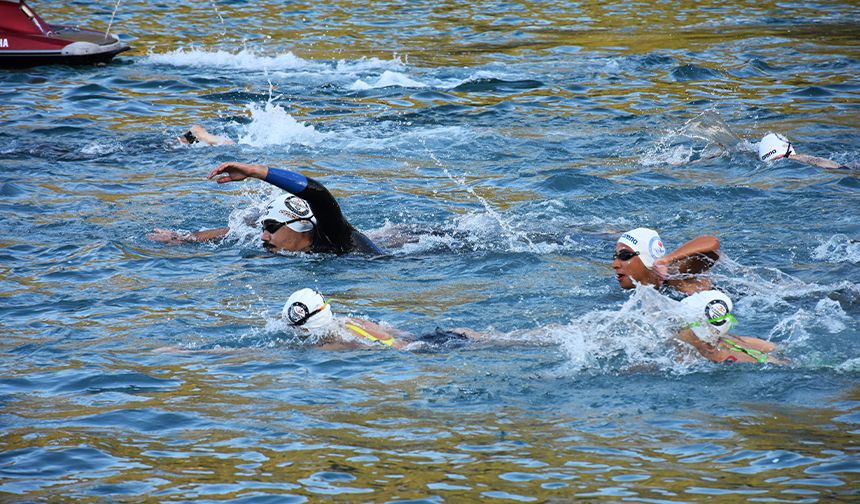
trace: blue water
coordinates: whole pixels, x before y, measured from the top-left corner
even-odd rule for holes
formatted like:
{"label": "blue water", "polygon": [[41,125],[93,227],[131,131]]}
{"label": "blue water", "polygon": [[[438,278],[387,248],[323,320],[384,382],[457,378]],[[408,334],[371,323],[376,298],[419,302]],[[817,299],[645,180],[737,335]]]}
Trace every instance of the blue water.
{"label": "blue water", "polygon": [[[0,73],[0,297],[0,405],[0,500],[12,502],[105,501],[199,502],[442,501],[829,502],[857,499],[860,350],[860,171],[827,171],[787,160],[767,166],[756,159],[756,143],[769,130],[786,135],[800,152],[855,166],[859,162],[860,14],[853,4],[747,3],[602,4],[577,2],[317,4],[222,2],[178,3],[122,2],[113,26],[134,49],[104,67],[53,66]],[[720,236],[724,255],[711,277],[734,298],[739,333],[774,341],[791,363],[785,367],[680,363],[667,340],[673,332],[658,310],[664,301],[652,291],[621,292],[609,264],[618,233],[640,225],[658,229],[669,249],[706,232]],[[383,258],[267,254],[242,218],[275,192],[261,181],[220,186],[204,179],[211,168],[228,159],[295,168],[326,183],[352,223],[391,253]],[[492,332],[490,341],[452,350],[407,353],[375,348],[335,353],[296,344],[278,320],[289,293],[310,286],[333,298],[333,309],[421,334],[437,328],[465,327]],[[43,1],[34,6],[48,20],[105,28],[113,6]],[[195,230],[229,225],[232,234],[215,244],[164,245],[146,238],[153,229]],[[237,141],[233,146],[182,149],[172,139],[195,122]],[[226,353],[162,353],[163,347],[233,349]]]}

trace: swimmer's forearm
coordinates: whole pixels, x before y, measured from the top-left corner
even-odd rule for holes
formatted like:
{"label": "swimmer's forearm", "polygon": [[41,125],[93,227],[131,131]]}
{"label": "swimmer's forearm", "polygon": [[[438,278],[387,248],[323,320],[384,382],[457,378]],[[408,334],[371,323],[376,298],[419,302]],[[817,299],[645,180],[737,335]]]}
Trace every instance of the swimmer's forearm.
{"label": "swimmer's forearm", "polygon": [[846,167],[836,162],[829,159],[823,158],[802,154],[792,154],[788,158],[816,166],[827,169],[845,169]]}
{"label": "swimmer's forearm", "polygon": [[297,195],[307,187],[308,183],[307,177],[299,173],[285,169],[279,168],[271,168],[263,167],[265,171],[262,177],[258,177],[273,185],[293,194]]}
{"label": "swimmer's forearm", "polygon": [[212,229],[204,230],[193,232],[189,234],[190,241],[201,242],[208,242],[223,238],[229,233],[229,227],[223,227]]}
{"label": "swimmer's forearm", "polygon": [[682,260],[695,255],[710,255],[716,253],[720,247],[720,241],[716,236],[704,235],[693,239],[678,248],[664,256],[673,262]]}

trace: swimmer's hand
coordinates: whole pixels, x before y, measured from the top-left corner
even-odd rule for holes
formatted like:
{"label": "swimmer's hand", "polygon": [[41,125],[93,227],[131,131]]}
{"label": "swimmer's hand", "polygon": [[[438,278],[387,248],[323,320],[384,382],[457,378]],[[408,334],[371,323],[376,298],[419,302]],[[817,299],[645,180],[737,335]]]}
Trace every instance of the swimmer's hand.
{"label": "swimmer's hand", "polygon": [[152,241],[173,244],[187,243],[188,242],[196,241],[193,236],[189,233],[180,232],[171,230],[155,228],[152,232],[147,234],[146,237]]}
{"label": "swimmer's hand", "polygon": [[268,167],[261,165],[250,164],[235,162],[225,162],[220,165],[211,171],[207,178],[211,180],[217,176],[216,182],[220,184],[236,181],[240,181],[250,177],[264,180],[268,173]]}

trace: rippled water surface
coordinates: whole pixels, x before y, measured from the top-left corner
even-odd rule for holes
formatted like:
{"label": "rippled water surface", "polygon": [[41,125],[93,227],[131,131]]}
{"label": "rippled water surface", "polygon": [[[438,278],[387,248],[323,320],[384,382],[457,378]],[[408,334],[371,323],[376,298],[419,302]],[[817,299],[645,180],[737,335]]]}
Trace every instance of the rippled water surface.
{"label": "rippled water surface", "polygon": [[[0,405],[0,500],[7,502],[316,502],[621,501],[644,502],[845,502],[857,500],[860,349],[860,182],[857,171],[828,171],[789,161],[766,165],[756,160],[756,142],[770,130],[789,136],[798,151],[855,166],[860,162],[860,13],[853,2],[474,2],[129,2],[121,2],[113,27],[134,48],[105,67],[52,66],[0,73],[0,297]],[[775,341],[792,364],[784,367],[679,363],[666,340],[672,331],[656,311],[662,300],[652,291],[621,292],[608,263],[618,233],[640,225],[657,228],[670,248],[705,232],[719,235],[725,255],[712,276],[735,300],[740,333]],[[274,191],[258,181],[219,187],[203,178],[216,163],[233,159],[299,169],[327,184],[352,222],[391,253],[383,258],[268,255],[242,217]],[[428,352],[380,350],[333,352],[295,344],[277,319],[289,293],[308,285],[332,297],[335,311],[380,321],[418,334],[458,326],[495,331],[491,342]],[[106,28],[114,2],[32,2],[50,22]],[[145,237],[155,228],[193,230],[226,225],[233,233],[219,244],[163,245]],[[196,122],[237,141],[232,147],[178,148],[172,138]],[[160,353],[162,346],[234,349],[227,353]]]}

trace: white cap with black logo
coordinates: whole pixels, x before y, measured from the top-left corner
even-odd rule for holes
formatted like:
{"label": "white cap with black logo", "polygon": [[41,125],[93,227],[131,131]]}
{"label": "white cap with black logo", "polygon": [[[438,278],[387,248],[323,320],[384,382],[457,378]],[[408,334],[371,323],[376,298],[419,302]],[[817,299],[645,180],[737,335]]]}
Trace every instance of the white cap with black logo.
{"label": "white cap with black logo", "polygon": [[693,294],[683,299],[680,303],[681,316],[697,336],[704,341],[715,343],[721,336],[725,336],[736,321],[731,312],[733,308],[732,300],[724,293],[716,290],[708,290]]}
{"label": "white cap with black logo", "polygon": [[305,232],[312,231],[316,225],[316,219],[311,209],[306,201],[290,193],[286,193],[268,202],[266,206],[265,213],[260,217],[259,222],[261,223],[267,220],[271,220],[282,223],[294,231],[299,232]]}
{"label": "white cap with black logo", "polygon": [[760,160],[768,162],[787,157],[796,153],[791,143],[783,136],[777,133],[768,133],[760,142],[758,148],[758,153]]}
{"label": "white cap with black logo", "polygon": [[291,326],[299,326],[306,329],[316,329],[327,326],[333,319],[333,314],[330,306],[319,293],[309,288],[304,288],[293,293],[288,299],[282,311],[282,315]]}

